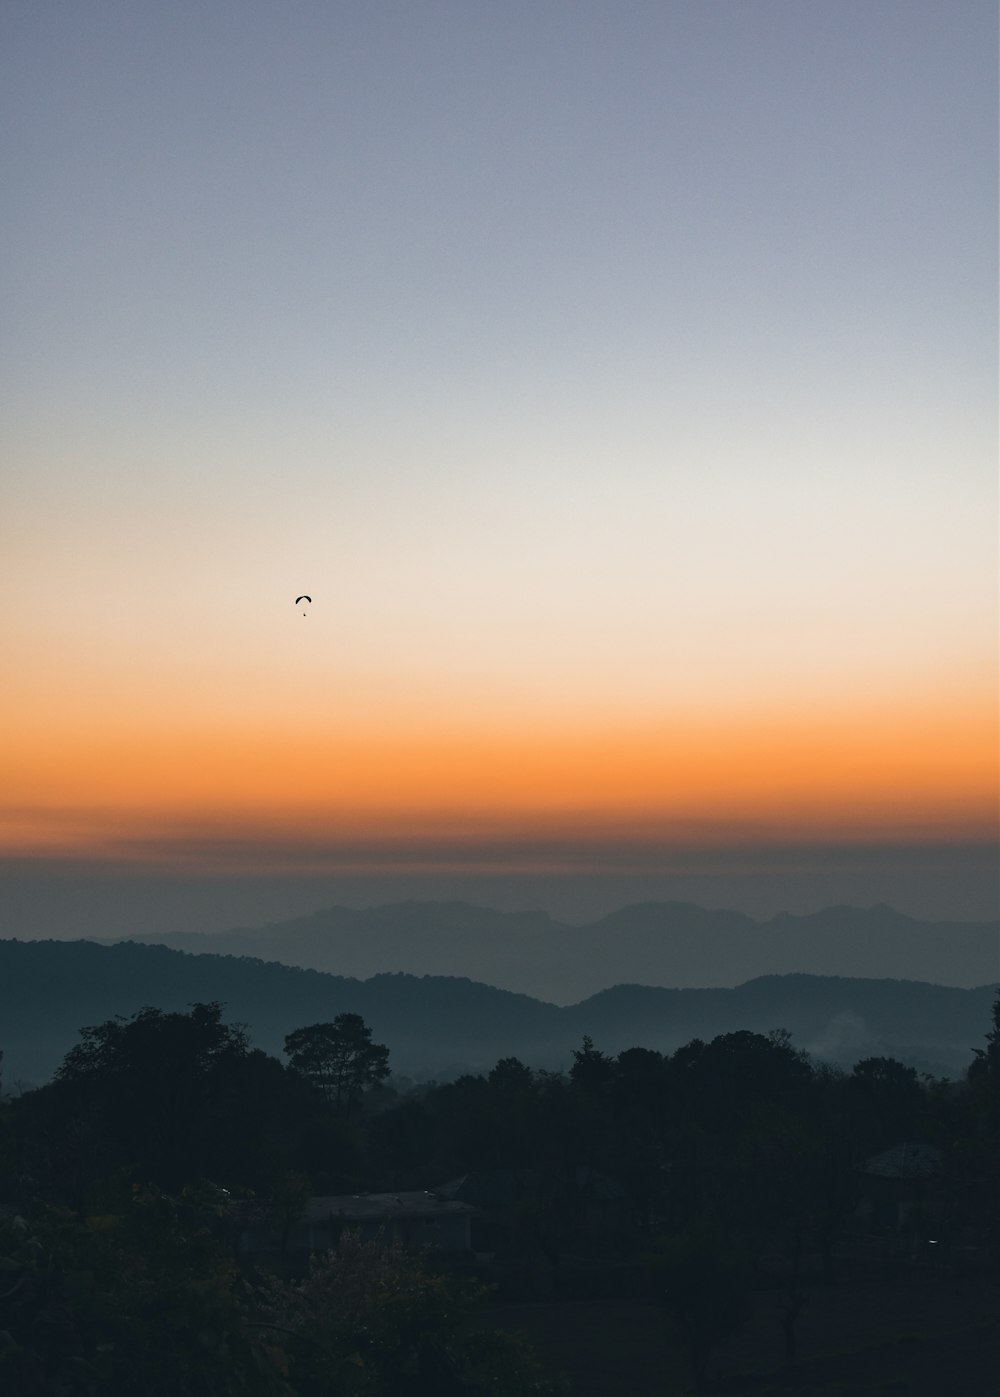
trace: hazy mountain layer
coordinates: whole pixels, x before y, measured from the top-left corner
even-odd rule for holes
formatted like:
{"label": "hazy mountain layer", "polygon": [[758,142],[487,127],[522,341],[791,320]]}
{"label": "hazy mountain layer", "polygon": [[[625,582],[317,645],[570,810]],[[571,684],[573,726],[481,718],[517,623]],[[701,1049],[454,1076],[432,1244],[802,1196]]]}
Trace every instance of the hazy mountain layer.
{"label": "hazy mountain layer", "polygon": [[923,922],[884,906],[864,909],[842,906],[803,916],[784,914],[762,923],[736,911],[712,911],[680,902],[633,905],[585,926],[566,926],[544,912],[504,913],[463,903],[406,902],[360,910],[336,906],[296,920],[210,935],[180,934],[142,939],[188,951],[246,955],[363,979],[382,972],[462,976],[559,1004],[570,1004],[619,982],[674,987],[735,986],[754,976],[793,973],[870,978],[900,978],[969,988],[1000,978],[1000,923]]}
{"label": "hazy mountain layer", "polygon": [[245,1023],[255,1045],[279,1056],[286,1033],[345,1011],[361,1012],[379,1041],[388,1043],[395,1072],[440,1077],[489,1069],[500,1057],[516,1055],[531,1066],[569,1067],[585,1032],[609,1054],[637,1045],[671,1051],[695,1037],[707,1038],[738,1029],[788,1028],[797,1046],[847,1066],[867,1055],[892,1055],[929,1071],[961,1073],[988,1031],[994,988],[961,989],[901,981],[788,976],[757,978],[736,988],[678,989],[620,985],[570,1007],[560,1007],[464,979],[383,974],[364,982],[245,958],[184,954],[163,947],[126,943],[0,941],[0,1042],[6,1086],[47,1080],[83,1027],[151,1005],[166,1010],[185,1010],[195,1001],[224,1001],[226,1021]]}

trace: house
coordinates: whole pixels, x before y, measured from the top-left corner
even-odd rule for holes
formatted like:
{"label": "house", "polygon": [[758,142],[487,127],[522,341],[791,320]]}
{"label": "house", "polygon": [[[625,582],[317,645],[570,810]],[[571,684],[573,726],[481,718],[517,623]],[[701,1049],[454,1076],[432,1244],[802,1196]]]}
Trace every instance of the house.
{"label": "house", "polygon": [[865,1160],[859,1168],[860,1199],[856,1215],[870,1233],[893,1234],[907,1238],[914,1255],[925,1250],[929,1237],[938,1232],[945,1212],[945,1204],[942,1193],[943,1167],[941,1150],[922,1141],[904,1141]]}
{"label": "house", "polygon": [[563,1173],[552,1174],[534,1169],[505,1169],[469,1172],[435,1187],[437,1197],[471,1204],[478,1214],[472,1226],[478,1249],[493,1250],[506,1244],[516,1246],[526,1218],[540,1211],[558,1218],[562,1229],[591,1240],[621,1235],[627,1226],[628,1212],[624,1189],[613,1179],[590,1166],[578,1165]]}
{"label": "house", "polygon": [[239,1250],[244,1253],[265,1253],[302,1254],[335,1248],[342,1232],[349,1228],[367,1240],[381,1236],[444,1254],[471,1252],[471,1222],[475,1209],[464,1201],[443,1199],[428,1190],[397,1193],[372,1193],[310,1197],[301,1216],[284,1228],[273,1218],[248,1222],[239,1236]]}

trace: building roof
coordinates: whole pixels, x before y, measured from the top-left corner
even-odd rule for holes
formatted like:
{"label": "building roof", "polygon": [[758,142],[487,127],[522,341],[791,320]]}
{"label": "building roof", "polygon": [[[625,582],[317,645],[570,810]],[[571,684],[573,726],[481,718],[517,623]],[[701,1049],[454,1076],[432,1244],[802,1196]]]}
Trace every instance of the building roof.
{"label": "building roof", "polygon": [[[436,1186],[434,1191],[439,1197],[463,1200],[486,1208],[508,1206],[535,1193],[544,1179],[539,1170],[528,1168],[523,1170],[505,1169],[469,1172]],[[580,1197],[592,1202],[613,1202],[625,1197],[624,1191],[617,1181],[589,1166],[579,1165],[573,1169],[569,1186],[575,1189]]]}
{"label": "building roof", "polygon": [[913,1179],[930,1177],[941,1172],[942,1164],[941,1151],[934,1146],[918,1141],[906,1141],[898,1144],[887,1150],[868,1158],[861,1167],[862,1174],[898,1179]]}
{"label": "building roof", "polygon": [[327,1221],[356,1222],[402,1218],[471,1214],[476,1210],[465,1202],[442,1199],[428,1191],[410,1191],[398,1193],[367,1193],[352,1195],[316,1196],[309,1198],[302,1220],[309,1223],[319,1223]]}
{"label": "building roof", "polygon": [[[507,1206],[516,1202],[525,1192],[525,1181],[522,1175],[511,1169],[487,1171],[477,1171],[461,1175],[435,1187],[435,1193],[443,1199],[452,1199],[489,1208]],[[533,1179],[535,1171],[528,1171]]]}

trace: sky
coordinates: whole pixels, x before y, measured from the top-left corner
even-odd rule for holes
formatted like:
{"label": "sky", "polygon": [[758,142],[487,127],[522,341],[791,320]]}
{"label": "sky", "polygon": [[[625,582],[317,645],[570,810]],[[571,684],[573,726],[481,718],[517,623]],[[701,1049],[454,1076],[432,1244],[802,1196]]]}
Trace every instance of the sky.
{"label": "sky", "polygon": [[425,893],[585,915],[660,894],[764,914],[884,900],[916,916],[998,916],[997,13],[992,0],[627,0],[216,1],[8,0],[0,13],[2,148],[0,618],[6,675],[0,700],[6,935],[211,927]]}

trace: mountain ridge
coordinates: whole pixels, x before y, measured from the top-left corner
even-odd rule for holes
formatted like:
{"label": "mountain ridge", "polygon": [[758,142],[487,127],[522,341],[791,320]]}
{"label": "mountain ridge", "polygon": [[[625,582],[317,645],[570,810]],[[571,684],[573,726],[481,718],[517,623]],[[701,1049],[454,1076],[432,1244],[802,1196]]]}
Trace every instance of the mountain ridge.
{"label": "mountain ridge", "polygon": [[846,1066],[865,1056],[895,1056],[940,1076],[963,1071],[988,1030],[995,982],[965,989],[908,981],[788,975],[758,977],[736,987],[665,987],[619,984],[570,1006],[559,1006],[462,977],[383,972],[365,981],[243,956],[194,954],[133,941],[105,945],[92,941],[0,941],[0,1037],[6,1085],[45,1081],[76,1041],[80,1028],[152,1005],[165,1011],[186,1011],[192,1002],[223,1001],[226,1021],[246,1024],[253,1044],[280,1056],[285,1034],[308,1023],[328,1021],[343,1011],[361,1013],[377,1040],[388,1044],[394,1071],[425,1078],[488,1070],[502,1057],[517,1056],[533,1067],[566,1068],[586,1033],[609,1054],[637,1045],[671,1052],[686,1042],[740,1029],[761,1032],[787,1027],[796,1046]]}
{"label": "mountain ridge", "polygon": [[711,909],[684,902],[646,902],[627,906],[583,925],[562,924],[545,911],[501,912],[469,902],[424,902],[412,900],[359,909],[334,905],[303,917],[212,933],[171,933],[131,939],[199,953],[248,954],[290,965],[365,978],[383,971],[458,975],[557,1004],[567,1005],[618,982],[687,988],[707,983],[732,987],[758,975],[793,973],[871,978],[903,978],[968,988],[1000,978],[1000,922],[921,921],[881,903],[868,909],[844,904],[805,914],[779,913],[764,921],[730,909]]}

